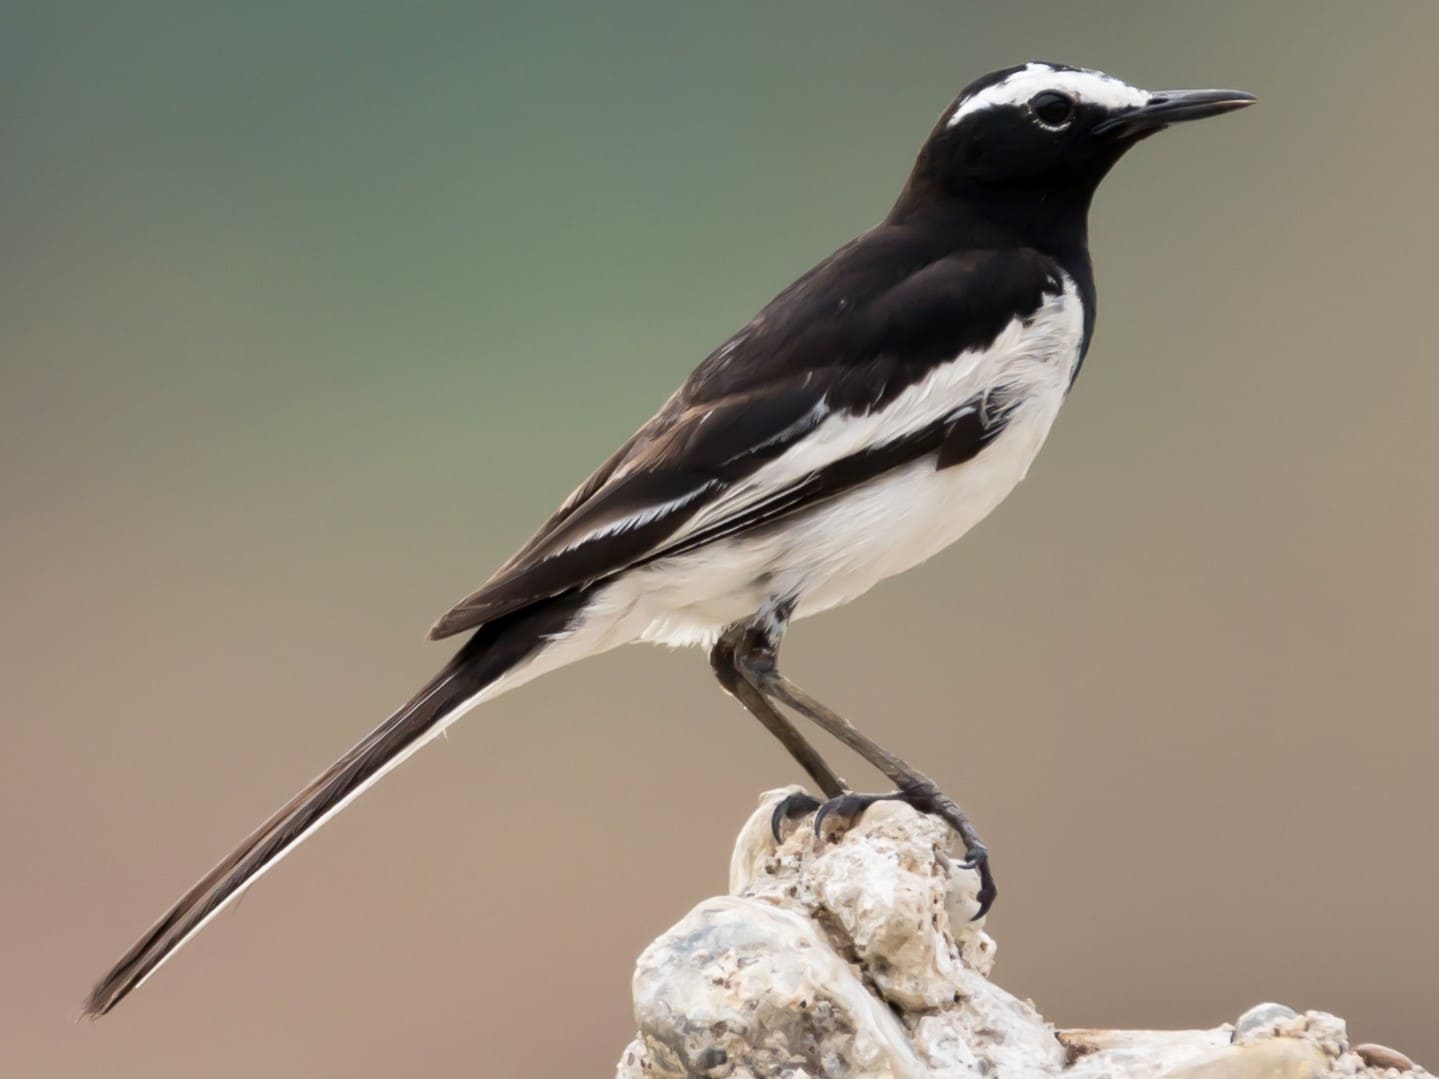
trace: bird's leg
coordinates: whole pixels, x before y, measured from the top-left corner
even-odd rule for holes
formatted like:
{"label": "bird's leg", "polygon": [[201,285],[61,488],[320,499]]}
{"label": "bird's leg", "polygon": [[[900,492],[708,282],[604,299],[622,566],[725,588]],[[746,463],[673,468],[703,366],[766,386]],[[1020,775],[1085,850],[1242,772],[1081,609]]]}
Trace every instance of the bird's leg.
{"label": "bird's leg", "polygon": [[[846,793],[848,788],[813,746],[793,724],[773,707],[737,667],[737,651],[746,635],[759,632],[752,623],[736,623],[726,629],[710,653],[711,666],[722,687],[732,695],[780,741],[818,786],[827,799],[835,799]],[[789,796],[777,804],[771,825],[773,835],[780,840],[780,820],[802,817],[818,809],[821,803],[809,795],[798,794]]]}
{"label": "bird's leg", "polygon": [[989,865],[988,849],[962,809],[939,789],[931,779],[859,732],[850,722],[809,695],[779,672],[776,652],[789,611],[782,608],[777,612],[755,618],[735,639],[734,665],[764,699],[780,702],[807,717],[864,758],[894,783],[898,790],[892,795],[832,794],[816,816],[816,829],[832,813],[852,818],[874,801],[898,797],[921,811],[941,817],[957,831],[966,850],[966,867],[978,870],[980,879],[978,918],[985,914],[998,894]]}

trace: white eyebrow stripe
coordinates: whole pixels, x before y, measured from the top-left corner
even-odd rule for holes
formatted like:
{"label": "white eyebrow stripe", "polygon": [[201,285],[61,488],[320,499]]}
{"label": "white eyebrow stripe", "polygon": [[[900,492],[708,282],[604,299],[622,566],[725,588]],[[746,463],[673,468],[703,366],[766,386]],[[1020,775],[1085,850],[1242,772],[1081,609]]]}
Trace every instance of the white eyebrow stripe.
{"label": "white eyebrow stripe", "polygon": [[1085,70],[1065,71],[1055,69],[1045,64],[1031,62],[1019,71],[965,99],[946,123],[946,127],[953,127],[967,116],[991,107],[1022,104],[1043,89],[1053,89],[1069,93],[1081,103],[1102,105],[1107,108],[1137,107],[1146,103],[1151,96],[1149,92],[1132,86],[1103,73]]}

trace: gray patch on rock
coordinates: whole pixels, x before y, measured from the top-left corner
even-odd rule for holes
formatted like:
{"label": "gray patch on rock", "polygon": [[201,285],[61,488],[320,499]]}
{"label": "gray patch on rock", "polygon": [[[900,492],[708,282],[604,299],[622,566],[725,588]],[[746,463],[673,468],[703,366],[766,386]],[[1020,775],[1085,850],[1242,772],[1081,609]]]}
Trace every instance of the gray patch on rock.
{"label": "gray patch on rock", "polygon": [[1263,1031],[1271,1031],[1281,1024],[1299,1017],[1294,1009],[1275,1002],[1266,1002],[1251,1007],[1240,1016],[1236,1022],[1232,1041],[1237,1041],[1256,1035]]}

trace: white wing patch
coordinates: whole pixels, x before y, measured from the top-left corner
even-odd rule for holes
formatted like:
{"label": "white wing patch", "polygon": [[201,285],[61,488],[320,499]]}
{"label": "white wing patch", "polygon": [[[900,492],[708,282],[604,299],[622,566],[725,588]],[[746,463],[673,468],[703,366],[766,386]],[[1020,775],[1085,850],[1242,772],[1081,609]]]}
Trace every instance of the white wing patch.
{"label": "white wing patch", "polygon": [[1065,92],[1082,104],[1092,104],[1111,109],[1142,106],[1149,101],[1151,93],[1100,72],[1085,70],[1062,71],[1046,64],[1033,62],[1003,80],[987,87],[961,102],[947,122],[946,127],[953,127],[966,117],[988,108],[1023,104],[1039,92],[1047,89]]}
{"label": "white wing patch", "polygon": [[573,550],[595,540],[633,530],[684,507],[702,496],[716,485],[716,481],[708,481],[671,500],[653,504],[635,513],[605,524],[584,534],[545,557],[552,558],[567,551]]}
{"label": "white wing patch", "polygon": [[[681,495],[667,501],[653,504],[624,517],[603,524],[581,535],[545,556],[549,559],[597,540],[633,530],[689,505],[717,486],[719,482],[711,480],[702,483]],[[722,463],[727,464],[734,460],[792,440],[796,435],[815,427],[829,415],[830,409],[826,401],[821,399],[803,415],[770,437],[745,448],[744,452]],[[712,413],[707,413],[699,422],[704,423]]]}

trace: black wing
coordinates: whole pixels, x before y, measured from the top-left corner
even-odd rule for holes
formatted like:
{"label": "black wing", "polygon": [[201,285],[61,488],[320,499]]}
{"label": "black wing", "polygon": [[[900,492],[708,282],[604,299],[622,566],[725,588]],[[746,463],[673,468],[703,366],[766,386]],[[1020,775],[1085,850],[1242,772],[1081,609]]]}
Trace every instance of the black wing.
{"label": "black wing", "polygon": [[1005,417],[979,400],[958,402],[950,412],[839,458],[817,461],[813,469],[772,489],[744,483],[762,467],[792,449],[831,417],[874,413],[939,366],[967,350],[986,347],[1015,318],[1025,319],[1062,286],[1054,262],[1034,251],[988,250],[946,253],[917,230],[887,224],[857,239],[790,286],[698,367],[660,412],[575,492],[529,542],[482,587],[441,618],[429,633],[435,639],[462,632],[535,602],[797,513],[923,455],[937,452],[940,467],[973,457],[1002,427]]}

